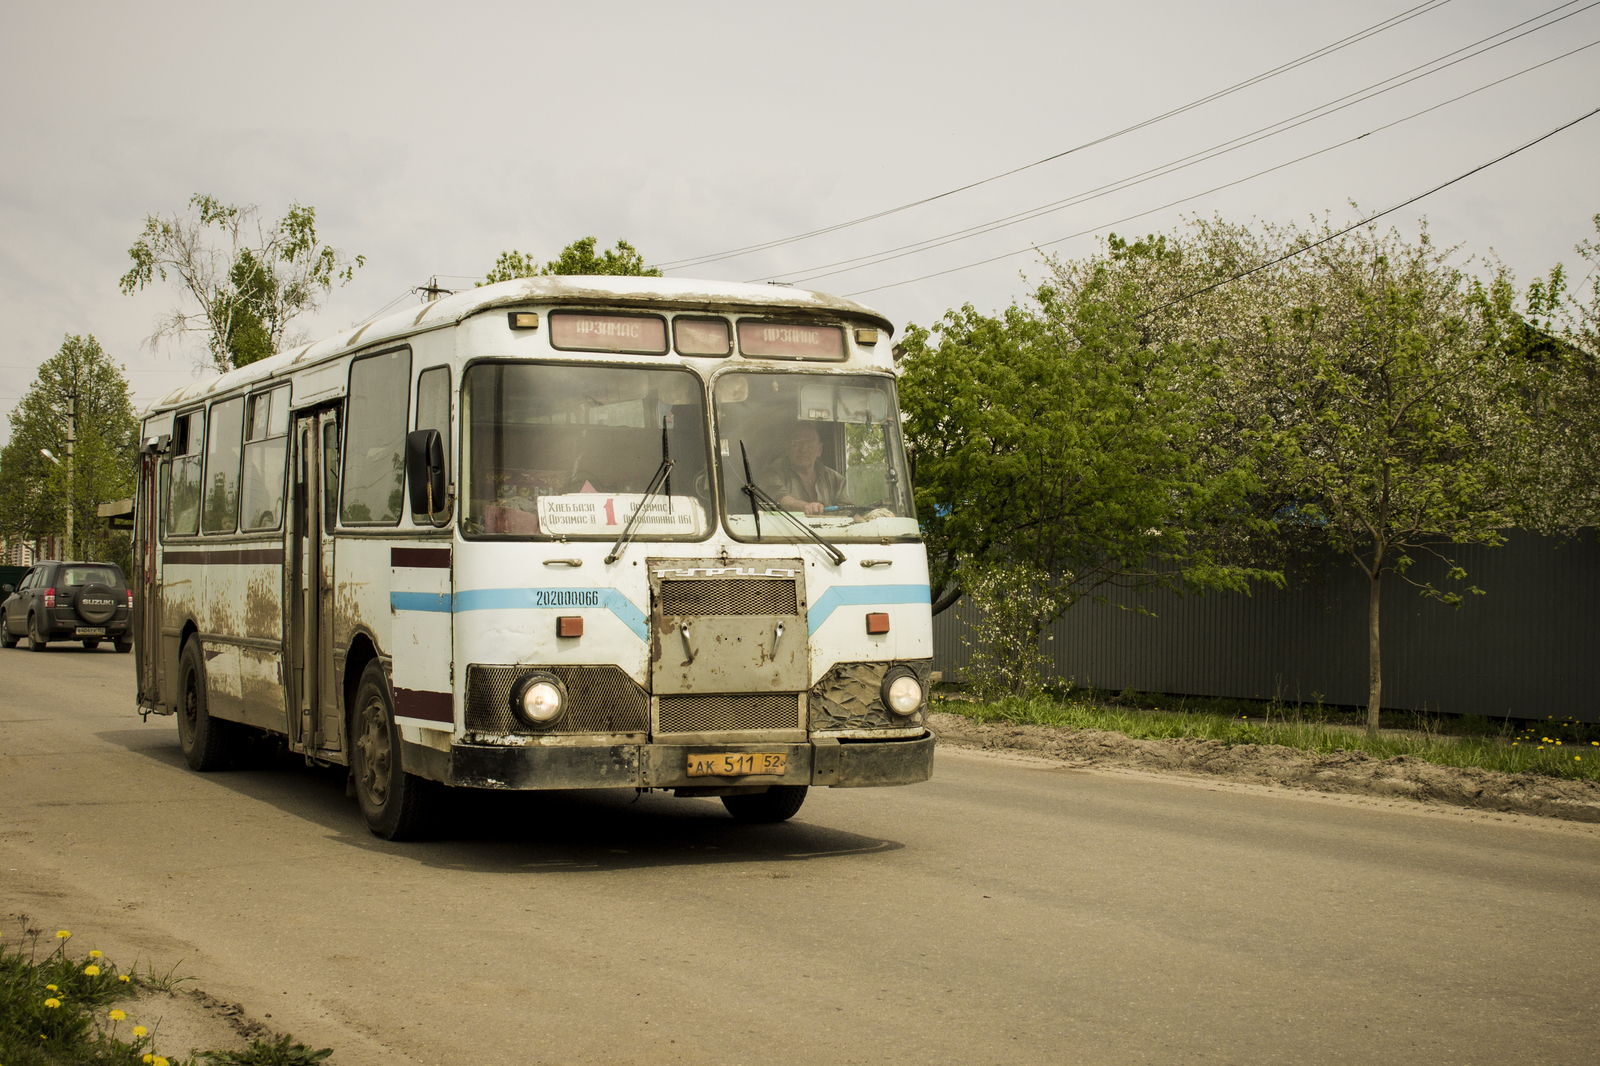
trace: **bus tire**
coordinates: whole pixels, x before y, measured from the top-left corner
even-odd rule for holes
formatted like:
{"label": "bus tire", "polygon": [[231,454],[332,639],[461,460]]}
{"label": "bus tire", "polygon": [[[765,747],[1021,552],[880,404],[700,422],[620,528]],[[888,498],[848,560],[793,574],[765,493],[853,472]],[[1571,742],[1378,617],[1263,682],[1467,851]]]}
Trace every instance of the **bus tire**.
{"label": "bus tire", "polygon": [[722,801],[729,814],[738,822],[745,824],[767,824],[785,821],[798,812],[805,800],[808,789],[806,785],[792,786],[777,785],[763,793],[722,796]]}
{"label": "bus tire", "polygon": [[239,729],[234,723],[210,717],[207,707],[206,673],[201,643],[196,637],[186,642],[180,657],[180,705],[177,717],[180,744],[188,766],[196,772],[210,772],[226,768],[232,763],[240,747]]}
{"label": "bus tire", "polygon": [[371,832],[382,839],[398,841],[418,839],[423,834],[433,782],[404,771],[401,761],[401,738],[381,663],[375,658],[364,668],[356,695],[352,716],[351,768],[358,802]]}

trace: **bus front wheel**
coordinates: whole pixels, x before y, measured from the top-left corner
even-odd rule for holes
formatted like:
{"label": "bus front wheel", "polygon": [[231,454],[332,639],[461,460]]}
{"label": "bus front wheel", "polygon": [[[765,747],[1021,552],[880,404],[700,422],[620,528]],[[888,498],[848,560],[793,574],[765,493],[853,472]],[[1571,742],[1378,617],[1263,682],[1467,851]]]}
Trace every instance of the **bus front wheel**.
{"label": "bus front wheel", "polygon": [[189,767],[200,773],[226,768],[238,753],[239,742],[238,727],[235,723],[214,718],[208,714],[204,655],[198,638],[191,638],[185,645],[180,658],[180,703],[178,721],[180,744]]}
{"label": "bus front wheel", "polygon": [[375,659],[365,666],[357,692],[352,725],[352,773],[359,804],[372,833],[386,840],[417,839],[423,832],[430,781],[405,772],[401,763],[401,740],[381,664]]}
{"label": "bus front wheel", "polygon": [[808,786],[789,786],[777,785],[763,793],[730,795],[723,796],[722,801],[728,812],[736,821],[746,824],[767,824],[785,821],[797,813],[806,798]]}

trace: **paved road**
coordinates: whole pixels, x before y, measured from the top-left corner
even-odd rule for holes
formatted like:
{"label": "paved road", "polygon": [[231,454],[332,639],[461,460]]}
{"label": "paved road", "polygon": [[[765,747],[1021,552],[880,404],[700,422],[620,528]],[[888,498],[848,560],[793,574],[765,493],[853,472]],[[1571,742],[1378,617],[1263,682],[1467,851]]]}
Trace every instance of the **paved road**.
{"label": "paved road", "polygon": [[335,1063],[1208,1063],[1580,1063],[1600,1060],[1600,834],[1590,827],[1296,795],[1147,776],[1086,773],[947,750],[931,783],[904,789],[814,792],[796,820],[780,827],[737,828],[714,801],[603,793],[466,797],[454,839],[399,846],[370,837],[338,774],[293,765],[199,776],[184,769],[171,718],[141,723],[132,710],[132,656],[55,649],[0,652],[0,907],[75,931],[124,959],[135,950],[195,973],[201,986],[316,1044],[336,1046]]}

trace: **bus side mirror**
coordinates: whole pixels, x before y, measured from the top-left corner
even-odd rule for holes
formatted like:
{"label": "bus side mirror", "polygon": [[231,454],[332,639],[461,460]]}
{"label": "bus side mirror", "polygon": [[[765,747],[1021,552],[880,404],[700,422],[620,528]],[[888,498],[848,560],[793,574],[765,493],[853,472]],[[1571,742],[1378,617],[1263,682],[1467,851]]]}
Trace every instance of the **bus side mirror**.
{"label": "bus side mirror", "polygon": [[437,429],[424,429],[410,432],[406,439],[407,471],[412,513],[434,515],[447,508],[447,476],[441,435]]}

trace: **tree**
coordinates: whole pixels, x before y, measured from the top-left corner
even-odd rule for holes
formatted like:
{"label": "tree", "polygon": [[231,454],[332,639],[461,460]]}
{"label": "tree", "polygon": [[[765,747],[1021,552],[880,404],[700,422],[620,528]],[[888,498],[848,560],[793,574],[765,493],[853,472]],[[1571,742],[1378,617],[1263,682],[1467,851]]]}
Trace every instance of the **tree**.
{"label": "tree", "polygon": [[221,372],[264,358],[283,346],[292,319],[316,310],[335,282],[346,285],[365,261],[363,255],[349,259],[330,245],[318,243],[314,208],[294,204],[282,219],[263,224],[257,206],[232,206],[205,194],[191,197],[188,215],[169,217],[147,215],[144,232],[128,251],[134,265],[120,280],[121,291],[131,295],[155,281],[174,278],[180,286],[180,306],[158,320],[150,344],[196,332],[204,336],[211,364]]}
{"label": "tree", "polygon": [[534,276],[577,275],[663,276],[659,269],[646,267],[640,253],[627,241],[619,239],[615,248],[596,255],[597,238],[590,236],[574,241],[563,249],[558,258],[537,267],[532,256],[516,250],[501,253],[494,266],[480,285]]}
{"label": "tree", "polygon": [[[1487,285],[1469,280],[1448,262],[1452,251],[1433,248],[1425,229],[1415,245],[1395,234],[1365,230],[1317,245],[1298,260],[1291,274],[1278,278],[1280,305],[1261,319],[1259,344],[1221,355],[1232,394],[1230,405],[1270,463],[1262,469],[1279,500],[1292,500],[1296,525],[1357,564],[1368,578],[1368,731],[1377,732],[1381,703],[1380,596],[1383,576],[1394,573],[1428,597],[1459,606],[1463,592],[1414,579],[1408,572],[1418,554],[1430,554],[1442,560],[1452,581],[1467,577],[1447,549],[1463,543],[1498,545],[1512,518],[1512,459],[1525,428],[1521,363],[1497,339],[1509,311],[1512,290],[1503,275]],[[1331,235],[1326,226],[1321,234],[1284,231],[1291,249]]]}
{"label": "tree", "polygon": [[[1585,239],[1574,248],[1589,264],[1587,293],[1569,292],[1565,267],[1559,263],[1546,277],[1532,281],[1526,294],[1527,320],[1519,322],[1508,340],[1531,362],[1532,429],[1519,517],[1522,524],[1546,533],[1567,536],[1600,525],[1600,244]],[[1599,213],[1592,222],[1600,234]]]}
{"label": "tree", "polygon": [[[40,366],[36,379],[11,414],[11,438],[0,454],[0,533],[9,539],[29,540],[65,534],[67,505],[73,508],[74,543],[66,546],[67,557],[108,558],[129,569],[131,558],[126,534],[110,534],[97,514],[97,505],[134,495],[138,432],[126,378],[93,337],[67,336],[58,352]],[[76,430],[70,498],[66,479],[68,396],[74,398]],[[41,452],[47,448],[63,465],[51,462]]]}
{"label": "tree", "polygon": [[[1029,610],[1004,612],[1025,630],[1000,642],[1035,648],[1042,628],[1084,597],[1098,598],[1105,587],[1245,590],[1250,579],[1278,576],[1227,557],[1226,531],[1253,520],[1243,502],[1253,483],[1248,463],[1230,457],[1216,443],[1228,435],[1225,416],[1203,400],[1194,383],[1211,373],[1198,345],[1150,339],[1143,316],[1150,306],[1123,266],[1167,254],[1163,245],[1113,245],[1111,253],[1071,267],[1056,263],[1054,281],[1037,289],[1031,307],[1011,307],[998,317],[981,316],[970,305],[949,313],[931,330],[908,326],[900,393],[915,464],[914,479],[929,548],[936,613],[953,604],[970,584],[1031,603]],[[1029,670],[1022,669],[1013,680],[1013,692],[1026,691]]]}

